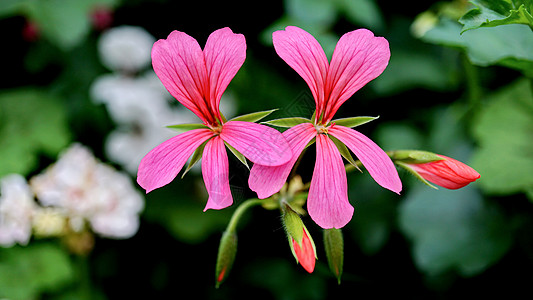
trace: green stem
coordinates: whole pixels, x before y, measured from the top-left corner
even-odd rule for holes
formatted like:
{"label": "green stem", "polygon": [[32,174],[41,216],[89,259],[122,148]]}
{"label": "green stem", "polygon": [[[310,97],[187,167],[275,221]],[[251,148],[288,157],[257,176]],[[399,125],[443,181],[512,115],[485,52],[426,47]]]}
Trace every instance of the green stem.
{"label": "green stem", "polygon": [[84,300],[88,300],[92,299],[91,290],[91,284],[89,266],[88,257],[84,255],[78,255],[75,257],[79,282],[79,298]]}
{"label": "green stem", "polygon": [[263,204],[264,202],[263,200],[259,199],[249,199],[245,201],[240,205],[239,205],[233,214],[227,227],[226,231],[230,232],[235,232],[239,220],[246,210],[251,207]]}

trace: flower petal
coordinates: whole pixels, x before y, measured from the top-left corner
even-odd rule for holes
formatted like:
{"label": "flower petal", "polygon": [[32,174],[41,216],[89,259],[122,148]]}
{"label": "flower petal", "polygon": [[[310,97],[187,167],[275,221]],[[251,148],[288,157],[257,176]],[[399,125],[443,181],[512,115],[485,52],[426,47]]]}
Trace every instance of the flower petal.
{"label": "flower petal", "polygon": [[328,133],[340,140],[343,143],[354,153],[377,183],[381,185],[381,186],[399,194],[402,188],[402,184],[401,182],[394,164],[387,154],[376,144],[366,136],[353,129],[337,125],[334,125],[329,128]]}
{"label": "flower petal", "polygon": [[270,166],[276,166],[284,164],[291,159],[292,153],[287,142],[280,132],[267,126],[249,122],[237,121],[229,121],[223,125],[220,137],[254,163]]}
{"label": "flower petal", "polygon": [[214,135],[209,129],[196,129],[176,136],[164,142],[153,149],[141,160],[138,171],[137,177],[137,181],[140,186],[145,189],[147,193],[155,189],[163,186],[169,183],[174,179],[188,159],[199,145]]}
{"label": "flower petal", "polygon": [[206,143],[202,158],[202,173],[204,181],[209,197],[206,205],[204,211],[208,209],[221,209],[230,206],[233,202],[229,182],[229,166],[227,154],[223,140],[218,135]]}
{"label": "flower petal", "polygon": [[342,228],[351,220],[354,209],[350,204],[348,199],[346,171],[340,154],[334,143],[326,135],[318,134],[316,142],[316,161],[308,197],[307,206],[308,212],[311,218],[320,226],[325,229],[334,228]]}
{"label": "flower petal", "polygon": [[209,108],[205,100],[207,85],[207,73],[205,63],[204,54],[196,40],[190,36],[180,31],[173,31],[168,35],[167,39],[161,39],[154,43],[151,54],[153,67],[155,72],[167,90],[181,103],[193,112],[206,123],[210,123],[214,120]]}
{"label": "flower petal", "polygon": [[240,34],[234,34],[231,29],[226,27],[215,31],[210,35],[206,43],[204,50],[205,61],[208,74],[210,91],[209,92],[209,104],[214,112],[219,116],[219,104],[223,93],[244,62],[246,57],[246,43],[244,35]]}
{"label": "flower petal", "polygon": [[254,164],[250,172],[249,180],[248,181],[250,189],[254,191],[258,194],[258,198],[263,199],[271,196],[279,191],[285,183],[295,163],[303,150],[312,138],[316,136],[316,131],[314,127],[311,123],[303,123],[286,130],[283,134],[289,144],[292,154],[292,158],[285,164],[278,166],[266,166],[258,164]]}
{"label": "flower petal", "polygon": [[327,78],[327,84],[326,88],[329,95],[325,117],[326,122],[332,119],[335,112],[339,109],[340,105],[352,96],[355,92],[382,73],[388,64],[390,57],[390,51],[388,41],[382,37],[375,37],[371,31],[364,29],[360,29],[346,33],[342,36],[337,44],[333,54]]}
{"label": "flower petal", "polygon": [[297,27],[289,26],[284,30],[277,31],[273,33],[273,41],[274,47],[278,55],[303,78],[311,90],[317,106],[317,115],[320,115],[324,106],[324,89],[326,81],[326,77],[329,63],[326,56],[322,48],[316,39],[309,33]]}

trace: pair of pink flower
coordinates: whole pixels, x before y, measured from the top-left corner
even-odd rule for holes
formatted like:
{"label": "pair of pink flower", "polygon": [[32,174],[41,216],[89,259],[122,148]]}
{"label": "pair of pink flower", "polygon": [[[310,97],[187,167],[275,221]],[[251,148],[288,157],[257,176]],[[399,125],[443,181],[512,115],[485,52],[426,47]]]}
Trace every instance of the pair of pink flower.
{"label": "pair of pink flower", "polygon": [[330,136],[339,140],[355,154],[378,184],[396,193],[401,191],[402,185],[393,162],[383,150],[364,135],[350,128],[338,125],[332,119],[339,107],[359,89],[382,73],[390,60],[389,42],[364,28],[344,34],[337,44],[330,64],[318,42],[308,33],[298,27],[288,27],[273,34],[274,47],[279,56],[303,78],[310,88],[316,102],[316,116],[313,121],[304,122],[289,129],[282,134],[270,127],[249,122],[226,120],[219,111],[219,105],[222,94],[245,60],[246,45],[244,35],[235,34],[228,28],[219,29],[210,35],[203,51],[195,39],[182,32],[174,31],[165,39],[155,42],[152,52],[153,67],[157,75],[170,93],[202,120],[204,126],[176,136],[156,147],[143,158],[139,167],[138,183],[148,192],[165,185],[174,179],[189,158],[198,147],[205,145],[202,156],[202,171],[209,198],[205,209],[221,209],[233,204],[229,184],[228,160],[225,148],[227,143],[254,163],[249,179],[249,186],[263,199],[279,191],[304,148],[312,141],[316,139],[316,162],[309,192],[307,208],[312,219],[323,228],[340,228],[346,225],[353,215],[353,208],[348,201],[346,173],[340,152]]}

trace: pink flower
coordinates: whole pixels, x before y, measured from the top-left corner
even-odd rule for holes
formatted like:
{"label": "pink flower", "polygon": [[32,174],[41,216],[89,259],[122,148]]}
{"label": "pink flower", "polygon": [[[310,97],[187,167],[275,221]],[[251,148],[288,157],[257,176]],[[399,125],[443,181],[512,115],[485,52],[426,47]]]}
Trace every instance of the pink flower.
{"label": "pink flower", "polygon": [[336,125],[332,118],[341,105],[363,86],[381,74],[386,67],[390,57],[388,42],[383,37],[374,37],[373,33],[365,29],[360,29],[344,34],[340,39],[335,49],[330,64],[320,45],[310,34],[300,28],[289,26],[284,30],[274,32],[273,37],[274,46],[278,55],[304,79],[310,88],[316,102],[316,120],[312,123],[302,123],[291,128],[283,133],[294,155],[288,163],[275,167],[256,164],[252,168],[249,180],[249,187],[257,193],[259,198],[266,198],[280,190],[299,156],[309,142],[316,138],[316,161],[307,203],[308,214],[322,228],[341,228],[349,222],[354,210],[348,199],[346,174],[342,158],[330,135],[341,141],[355,154],[378,184],[396,193],[401,191],[402,185],[393,162],[383,150],[366,136],[350,128]]}
{"label": "pink flower", "polygon": [[467,165],[456,160],[442,155],[436,155],[442,158],[441,160],[420,164],[408,164],[409,167],[425,179],[433,183],[448,189],[459,189],[480,178],[480,174],[472,168]]}
{"label": "pink flower", "polygon": [[228,159],[225,147],[226,142],[253,162],[269,166],[276,166],[286,163],[292,156],[286,141],[278,131],[267,126],[241,121],[225,121],[219,110],[220,99],[227,86],[244,62],[246,49],[245,39],[242,34],[235,34],[228,28],[223,28],[211,33],[203,51],[195,39],[182,32],[174,31],[165,39],[161,39],[154,44],[152,51],[152,61],[155,72],[166,88],[176,99],[200,118],[205,126],[178,135],[164,142],[152,150],[142,159],[138,171],[137,183],[148,192],[168,184],[173,180],[196,149],[205,143],[202,158],[202,171],[209,198],[205,209],[222,209],[232,204],[233,200],[230,192]]}

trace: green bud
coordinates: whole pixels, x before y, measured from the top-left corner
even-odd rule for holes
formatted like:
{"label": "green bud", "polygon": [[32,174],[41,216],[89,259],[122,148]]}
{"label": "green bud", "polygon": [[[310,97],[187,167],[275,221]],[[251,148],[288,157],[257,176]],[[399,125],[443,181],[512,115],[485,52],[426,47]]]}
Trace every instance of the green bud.
{"label": "green bud", "polygon": [[216,288],[218,288],[228,275],[236,256],[237,246],[237,236],[235,231],[225,231],[222,236],[219,247],[217,260],[216,267]]}
{"label": "green bud", "polygon": [[332,272],[336,277],[338,281],[339,285],[343,269],[343,259],[344,255],[343,250],[343,238],[342,231],[339,229],[332,228],[334,229],[325,229],[323,232],[324,241],[324,245],[329,267]]}
{"label": "green bud", "polygon": [[302,244],[304,225],[299,215],[287,204],[284,204],[282,210],[283,214],[282,216],[283,224],[288,236],[292,238],[301,246]]}

